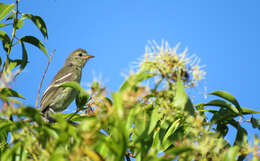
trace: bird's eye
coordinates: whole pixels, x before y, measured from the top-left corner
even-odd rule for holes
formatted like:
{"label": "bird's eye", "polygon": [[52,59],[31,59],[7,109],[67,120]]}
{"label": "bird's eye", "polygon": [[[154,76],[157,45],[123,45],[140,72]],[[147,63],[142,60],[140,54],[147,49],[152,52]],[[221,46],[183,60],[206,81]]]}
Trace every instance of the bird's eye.
{"label": "bird's eye", "polygon": [[81,53],[77,54],[81,57],[83,54]]}

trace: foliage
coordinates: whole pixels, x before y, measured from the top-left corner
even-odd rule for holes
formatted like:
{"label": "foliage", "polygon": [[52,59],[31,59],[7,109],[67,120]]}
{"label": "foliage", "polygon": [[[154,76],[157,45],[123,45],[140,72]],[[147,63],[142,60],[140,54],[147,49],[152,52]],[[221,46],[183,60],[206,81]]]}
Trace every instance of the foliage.
{"label": "foliage", "polygon": [[[50,123],[44,119],[37,108],[26,106],[15,98],[25,98],[20,94],[7,86],[9,82],[25,68],[28,60],[25,43],[29,43],[37,47],[48,56],[47,50],[38,38],[32,36],[16,37],[16,32],[23,27],[24,19],[30,19],[36,26],[45,38],[48,38],[46,26],[41,17],[22,13],[18,9],[18,1],[14,4],[6,4],[0,3],[0,27],[12,27],[11,39],[4,31],[0,30],[0,35],[6,55],[5,62],[1,66],[1,81],[0,98],[3,102],[0,114],[0,160],[6,161],[13,160],[90,160],[96,161],[111,160],[115,161],[128,160],[144,161],[199,160],[225,161],[250,159],[259,160],[258,142],[259,138],[255,137],[253,146],[248,144],[248,131],[241,125],[245,123],[251,123],[253,128],[260,129],[259,120],[252,116],[250,120],[244,120],[244,115],[251,115],[259,112],[240,106],[236,98],[226,91],[216,91],[209,94],[218,98],[207,103],[193,105],[184,88],[191,88],[204,77],[205,73],[197,63],[197,58],[192,60],[186,56],[187,49],[181,53],[177,53],[177,48],[170,48],[167,42],[160,46],[154,43],[148,46],[143,60],[139,64],[138,69],[125,79],[119,90],[108,94],[105,87],[95,80],[92,84],[90,91],[85,91],[77,82],[67,82],[60,86],[69,86],[79,91],[76,103],[78,107],[76,113],[66,114],[58,113],[53,116],[57,122]],[[22,45],[21,59],[11,60],[11,49],[17,45]],[[233,145],[225,139],[231,125],[236,129],[236,137]],[[19,66],[18,72],[13,70]],[[149,86],[141,85],[149,82]]]}

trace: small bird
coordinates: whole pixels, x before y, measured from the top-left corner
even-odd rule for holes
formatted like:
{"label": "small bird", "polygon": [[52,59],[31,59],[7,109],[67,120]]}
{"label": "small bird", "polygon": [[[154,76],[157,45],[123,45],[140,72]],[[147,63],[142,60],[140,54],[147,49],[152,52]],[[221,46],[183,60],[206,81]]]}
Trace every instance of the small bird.
{"label": "small bird", "polygon": [[41,98],[40,105],[40,109],[43,114],[43,115],[47,116],[51,113],[64,111],[71,103],[75,98],[77,94],[78,94],[76,90],[70,87],[61,87],[57,88],[57,87],[65,82],[74,81],[80,83],[81,80],[82,70],[86,63],[89,59],[95,57],[90,55],[89,55],[86,50],[79,48],[72,52],[67,58],[64,65],[59,71],[54,78],[43,94]]}

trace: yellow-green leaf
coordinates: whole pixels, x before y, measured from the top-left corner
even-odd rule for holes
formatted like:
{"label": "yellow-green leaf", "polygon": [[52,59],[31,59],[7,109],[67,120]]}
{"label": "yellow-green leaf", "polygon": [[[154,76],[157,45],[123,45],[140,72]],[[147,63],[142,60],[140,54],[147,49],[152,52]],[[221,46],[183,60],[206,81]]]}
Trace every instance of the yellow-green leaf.
{"label": "yellow-green leaf", "polygon": [[15,8],[14,4],[9,4],[11,5],[8,4],[0,3],[0,20],[1,20],[5,17]]}
{"label": "yellow-green leaf", "polygon": [[7,97],[18,97],[24,99],[25,99],[23,96],[14,90],[10,88],[4,88],[0,89],[0,94]]}

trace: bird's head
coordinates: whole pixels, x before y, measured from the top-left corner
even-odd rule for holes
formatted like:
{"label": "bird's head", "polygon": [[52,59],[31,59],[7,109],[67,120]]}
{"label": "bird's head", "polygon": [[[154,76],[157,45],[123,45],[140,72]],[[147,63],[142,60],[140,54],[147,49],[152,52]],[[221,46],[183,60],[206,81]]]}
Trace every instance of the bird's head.
{"label": "bird's head", "polygon": [[77,49],[70,54],[66,60],[65,64],[76,66],[82,67],[82,69],[88,60],[89,59],[95,57],[93,56],[88,54],[86,50],[80,48],[78,49]]}

